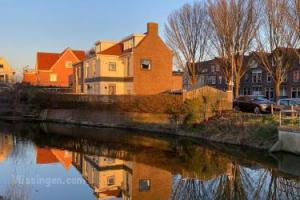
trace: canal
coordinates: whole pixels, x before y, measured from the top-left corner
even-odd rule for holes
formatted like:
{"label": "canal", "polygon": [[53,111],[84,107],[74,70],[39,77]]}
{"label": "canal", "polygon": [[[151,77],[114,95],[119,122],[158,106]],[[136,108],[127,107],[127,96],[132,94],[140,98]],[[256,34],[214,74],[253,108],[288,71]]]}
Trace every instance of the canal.
{"label": "canal", "polygon": [[128,131],[112,129],[100,129],[54,124],[15,124],[0,122],[0,199],[18,200],[63,199],[81,200],[106,199],[142,200],[193,199],[252,199],[300,199],[300,157],[287,154],[270,154],[253,150],[202,142],[180,137],[164,137],[144,132]]}

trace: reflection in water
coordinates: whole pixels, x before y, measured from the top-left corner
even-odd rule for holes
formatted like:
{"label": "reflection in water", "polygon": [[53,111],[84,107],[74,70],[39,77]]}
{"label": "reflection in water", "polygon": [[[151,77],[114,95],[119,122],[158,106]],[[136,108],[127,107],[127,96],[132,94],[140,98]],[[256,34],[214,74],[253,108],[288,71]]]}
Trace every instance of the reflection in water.
{"label": "reflection in water", "polygon": [[13,139],[12,135],[8,134],[0,134],[0,163],[4,162],[11,153],[13,149]]}
{"label": "reflection in water", "polygon": [[[8,197],[14,195],[13,199],[55,199],[51,194],[57,192],[62,199],[71,199],[70,195],[73,194],[72,199],[117,199],[132,200],[198,199],[300,199],[300,184],[299,169],[289,170],[284,163],[291,161],[297,166],[300,157],[288,155],[281,155],[262,157],[260,162],[250,158],[263,155],[257,154],[242,157],[234,154],[227,154],[210,147],[187,142],[179,139],[161,138],[126,133],[119,130],[111,130],[103,129],[69,128],[65,126],[61,128],[55,124],[54,128],[50,126],[46,130],[56,130],[48,133],[37,128],[17,128],[15,134],[0,134],[0,148],[2,164],[0,162],[0,177],[4,176],[5,164],[12,168],[20,160],[25,159],[28,164],[24,171],[37,171],[41,168],[51,172],[46,176],[63,176],[79,178],[85,180],[83,185],[71,185],[63,184],[56,187],[50,188],[33,185],[21,184],[15,181],[8,181],[4,189],[0,187],[0,195]],[[93,135],[93,140],[69,137],[70,131]],[[33,142],[30,149],[29,141]],[[24,153],[14,153],[19,150]],[[100,137],[95,137],[96,133]]]}

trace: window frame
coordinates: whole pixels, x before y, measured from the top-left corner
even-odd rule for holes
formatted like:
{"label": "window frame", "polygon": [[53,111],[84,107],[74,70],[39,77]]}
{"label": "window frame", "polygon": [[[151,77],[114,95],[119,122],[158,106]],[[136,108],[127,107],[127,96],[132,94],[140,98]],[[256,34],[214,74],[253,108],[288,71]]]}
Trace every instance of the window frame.
{"label": "window frame", "polygon": [[[152,60],[150,59],[144,58],[140,60],[140,66],[141,70],[146,71],[151,71],[152,69]],[[144,66],[143,61],[149,61],[149,67],[150,68],[146,69],[143,67],[143,64]]]}
{"label": "window frame", "polygon": [[[117,63],[115,62],[109,62],[108,65],[108,71],[114,72],[117,71]],[[114,66],[114,68],[111,67]]]}

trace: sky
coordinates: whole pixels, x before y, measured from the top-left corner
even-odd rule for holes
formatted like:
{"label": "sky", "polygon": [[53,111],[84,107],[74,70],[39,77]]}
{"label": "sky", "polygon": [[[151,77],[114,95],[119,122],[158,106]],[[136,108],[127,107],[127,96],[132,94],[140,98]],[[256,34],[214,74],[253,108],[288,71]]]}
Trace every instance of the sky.
{"label": "sky", "polygon": [[160,33],[164,39],[164,32],[163,28],[168,16],[173,10],[181,7],[185,3],[194,1],[192,0],[0,0],[0,8],[1,12],[0,23],[0,57],[4,57],[19,73],[22,72],[23,67],[28,65],[34,68],[37,51],[50,52],[60,52],[67,48],[87,50],[93,47],[95,41],[102,40],[119,40],[132,33],[142,33],[146,32],[146,22],[156,22],[160,24]]}

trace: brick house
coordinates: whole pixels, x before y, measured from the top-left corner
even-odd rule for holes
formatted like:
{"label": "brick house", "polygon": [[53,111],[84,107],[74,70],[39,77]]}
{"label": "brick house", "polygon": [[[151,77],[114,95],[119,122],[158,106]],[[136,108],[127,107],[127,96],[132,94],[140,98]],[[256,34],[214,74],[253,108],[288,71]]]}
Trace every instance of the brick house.
{"label": "brick house", "polygon": [[78,51],[67,48],[63,52],[59,53],[54,53],[38,52],[36,60],[36,68],[33,70],[28,69],[24,69],[23,76],[23,82],[33,85],[44,86],[66,87],[70,87],[70,77],[73,73],[73,63],[79,62],[85,58],[85,51]]}
{"label": "brick house", "polygon": [[0,57],[0,83],[10,83],[14,82],[15,71],[8,63],[4,58]]}
{"label": "brick house", "polygon": [[182,73],[173,73],[173,56],[172,52],[166,45],[160,37],[158,33],[158,24],[154,23],[147,23],[147,32],[143,34],[131,34],[118,42],[106,41],[100,41],[95,43],[95,53],[81,62],[74,64],[74,90],[78,93],[93,94],[110,95],[114,94],[119,95],[133,94],[138,95],[149,95],[178,90],[182,89]]}
{"label": "brick house", "polygon": [[[245,75],[241,78],[239,94],[241,95],[262,95],[272,100],[275,96],[274,88],[274,84],[270,74],[267,72],[252,54],[251,56],[245,56],[246,61],[247,59],[248,69]],[[197,87],[208,85],[216,88],[222,90],[226,90],[227,86],[222,72],[219,68],[214,59],[213,60],[205,61],[197,64],[197,72],[198,82]],[[281,96],[292,98],[300,98],[300,59],[295,59],[291,64],[293,65],[288,72],[285,81],[281,84],[280,95]]]}

